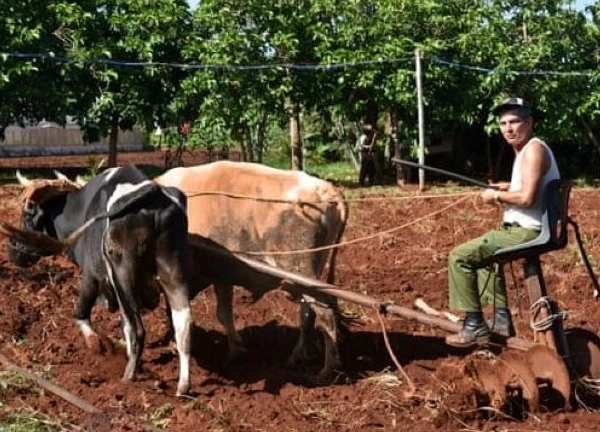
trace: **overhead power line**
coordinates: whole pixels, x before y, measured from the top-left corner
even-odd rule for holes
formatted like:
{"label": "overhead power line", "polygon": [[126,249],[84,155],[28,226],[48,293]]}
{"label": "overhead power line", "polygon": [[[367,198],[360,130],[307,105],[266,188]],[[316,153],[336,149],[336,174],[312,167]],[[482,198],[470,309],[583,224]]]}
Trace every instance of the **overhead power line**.
{"label": "overhead power line", "polygon": [[479,72],[491,74],[506,74],[528,76],[536,75],[543,76],[563,76],[567,77],[572,76],[590,77],[594,75],[594,72],[590,71],[546,71],[542,70],[526,71],[521,71],[504,69],[494,68],[488,68],[466,65],[442,59],[431,55],[428,59],[429,60],[445,66],[464,69]]}
{"label": "overhead power line", "polygon": [[407,63],[412,61],[411,57],[396,59],[383,59],[326,64],[297,64],[291,63],[273,64],[251,65],[211,64],[190,64],[159,62],[136,62],[97,58],[85,59],[76,58],[61,56],[57,56],[53,53],[12,53],[0,52],[0,57],[35,60],[48,60],[63,63],[96,64],[101,64],[124,67],[163,67],[187,70],[234,70],[247,71],[277,69],[304,70],[329,70],[381,64]]}
{"label": "overhead power line", "polygon": [[[36,53],[0,52],[0,57],[4,59],[11,58],[26,60],[45,60],[59,63],[98,64],[120,67],[140,68],[153,67],[160,67],[194,71],[209,70],[254,71],[277,69],[284,69],[302,71],[328,71],[363,66],[386,65],[414,62],[414,57],[343,62],[327,64],[301,64],[291,63],[248,65],[222,64],[191,64],[160,62],[140,62],[98,58],[85,59],[55,55],[54,53]],[[566,71],[536,70],[530,71],[489,68],[463,64],[433,56],[429,56],[424,59],[445,67],[456,68],[487,74],[507,74],[527,76],[589,77],[595,76],[598,72],[590,71]]]}

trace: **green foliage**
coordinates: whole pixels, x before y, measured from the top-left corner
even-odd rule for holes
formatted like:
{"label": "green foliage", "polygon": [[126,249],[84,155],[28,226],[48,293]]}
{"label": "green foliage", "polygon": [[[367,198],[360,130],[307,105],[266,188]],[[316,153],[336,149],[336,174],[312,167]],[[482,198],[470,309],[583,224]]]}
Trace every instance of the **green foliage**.
{"label": "green foliage", "polygon": [[233,140],[229,129],[222,118],[215,117],[212,121],[209,117],[200,117],[194,126],[187,140],[188,147],[205,149],[209,151],[217,150],[226,152],[235,146],[235,141]]}
{"label": "green foliage", "polygon": [[86,178],[88,179],[93,177],[99,174],[102,167],[105,165],[106,161],[104,158],[98,160],[96,156],[91,155],[86,158],[86,163],[87,169]]}
{"label": "green foliage", "polygon": [[357,181],[357,175],[354,167],[349,161],[341,161],[330,163],[319,163],[308,160],[306,166],[306,172],[317,177],[330,181],[337,184],[355,184]]}
{"label": "green foliage", "polygon": [[[184,120],[194,125],[185,145],[192,148],[219,149],[242,148],[253,160],[285,153],[288,159],[297,143],[290,119],[301,119],[301,134],[308,165],[343,158],[343,146],[326,132],[334,129],[332,118],[344,119],[345,126],[366,120],[383,122],[392,110],[397,117],[398,139],[411,143],[417,136],[414,58],[416,47],[422,52],[426,134],[430,139],[469,132],[473,135],[499,133],[489,109],[506,95],[518,94],[530,99],[536,106],[537,132],[570,157],[564,164],[574,173],[581,159],[598,163],[600,122],[600,29],[599,0],[589,7],[587,16],[567,0],[456,0],[451,2],[395,0],[378,0],[374,2],[329,0],[271,2],[264,0],[205,0],[191,14],[185,0],[158,0],[150,2],[135,0],[26,0],[0,3],[0,42],[3,52],[39,52],[49,54],[46,59],[22,59],[0,54],[0,128],[8,123],[45,118],[63,123],[67,114],[75,116],[89,138],[138,124],[148,130],[177,128]],[[142,68],[87,62],[93,59],[124,62],[155,62]],[[156,63],[189,63],[210,66],[196,71],[162,66]],[[330,65],[341,62],[352,66],[307,70],[286,65]],[[171,146],[182,145],[177,131],[166,139]],[[66,56],[81,60],[73,63],[55,62],[52,58]],[[439,58],[451,62],[455,67],[438,62]]]}

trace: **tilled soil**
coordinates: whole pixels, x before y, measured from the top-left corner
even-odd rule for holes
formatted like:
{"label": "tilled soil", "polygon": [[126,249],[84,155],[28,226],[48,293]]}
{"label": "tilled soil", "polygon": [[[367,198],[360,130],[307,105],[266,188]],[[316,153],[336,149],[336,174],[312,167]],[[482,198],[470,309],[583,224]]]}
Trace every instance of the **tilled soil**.
{"label": "tilled soil", "polygon": [[[116,351],[101,353],[88,350],[73,318],[80,272],[64,257],[45,258],[30,269],[19,269],[9,262],[4,244],[0,251],[0,353],[17,365],[45,377],[102,411],[92,415],[26,380],[0,372],[0,423],[16,411],[42,413],[66,428],[98,431],[141,431],[157,429],[176,431],[382,431],[478,430],[595,431],[600,415],[583,409],[529,414],[519,421],[504,413],[482,407],[476,381],[469,375],[469,359],[478,354],[451,349],[443,343],[444,332],[395,316],[380,317],[374,310],[342,301],[343,313],[354,320],[340,344],[344,366],[330,385],[314,385],[311,378],[321,365],[316,363],[292,370],[285,362],[298,335],[298,307],[279,291],[272,291],[255,303],[244,289],[235,290],[235,321],[248,348],[247,356],[234,364],[226,364],[227,346],[223,330],[215,318],[215,295],[210,288],[193,299],[193,327],[192,396],[181,399],[174,396],[178,374],[178,361],[174,347],[157,344],[167,325],[163,307],[143,316],[148,340],[138,381],[129,384],[121,381],[125,361],[119,317],[97,305],[92,318],[96,330],[116,342]],[[500,209],[484,205],[476,196],[463,194],[477,190],[446,187],[419,194],[413,187],[398,189],[396,197],[368,195],[368,189],[349,190],[350,220],[338,258],[337,283],[345,288],[410,308],[419,295],[437,309],[447,310],[446,256],[454,245],[482,233],[499,223]],[[549,292],[568,313],[566,327],[583,327],[596,333],[600,327],[600,306],[593,300],[591,283],[579,257],[573,235],[567,248],[543,256],[543,266]],[[572,193],[571,216],[579,223],[591,261],[600,255],[597,190],[577,189]],[[511,302],[521,337],[530,338],[528,309],[520,262],[507,269]],[[19,222],[18,185],[10,184],[0,187],[3,212],[0,221]],[[162,164],[161,154],[120,154],[119,163]],[[384,328],[392,351],[416,387],[416,394],[408,395],[409,385],[397,370],[383,337]],[[46,167],[85,166],[86,157],[64,158],[42,161]],[[40,161],[5,159],[0,167],[24,168]]]}

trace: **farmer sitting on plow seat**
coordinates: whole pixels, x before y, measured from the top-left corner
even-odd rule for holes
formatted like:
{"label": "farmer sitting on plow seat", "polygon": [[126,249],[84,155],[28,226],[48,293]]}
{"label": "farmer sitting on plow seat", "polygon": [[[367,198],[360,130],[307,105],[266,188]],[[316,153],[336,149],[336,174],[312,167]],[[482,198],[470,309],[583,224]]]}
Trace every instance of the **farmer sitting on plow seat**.
{"label": "farmer sitting on plow seat", "polygon": [[[498,189],[488,188],[480,195],[485,203],[502,205],[504,209],[503,222],[499,228],[458,246],[450,252],[448,268],[450,308],[466,312],[463,326],[458,333],[446,337],[446,344],[456,347],[464,348],[487,343],[492,332],[507,337],[515,335],[510,312],[507,306],[505,279],[502,269],[497,264],[481,268],[481,263],[493,255],[498,249],[523,243],[535,239],[540,233],[543,210],[543,191],[549,182],[560,177],[556,160],[549,146],[543,141],[533,136],[533,121],[529,105],[521,98],[514,97],[505,100],[491,111],[498,116],[502,135],[515,154],[510,183],[505,182],[490,184]],[[489,326],[483,316],[482,307],[486,303],[494,306],[494,316]]]}

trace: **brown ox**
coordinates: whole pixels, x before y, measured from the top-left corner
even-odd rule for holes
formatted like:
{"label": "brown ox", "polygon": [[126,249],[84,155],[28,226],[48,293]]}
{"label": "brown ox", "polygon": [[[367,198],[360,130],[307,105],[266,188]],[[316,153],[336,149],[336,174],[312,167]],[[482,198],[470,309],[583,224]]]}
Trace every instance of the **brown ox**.
{"label": "brown ox", "polygon": [[[272,252],[251,256],[274,266],[305,275],[318,278],[328,263],[327,281],[333,283],[337,248],[305,252],[293,252],[334,244],[341,239],[347,218],[347,206],[341,194],[332,184],[298,171],[284,171],[256,164],[223,161],[200,166],[172,169],[155,179],[160,185],[177,187],[188,196],[188,230],[190,234],[201,236],[233,252]],[[221,264],[212,260],[210,268],[192,265],[192,272],[200,272],[192,277],[191,298],[212,283],[217,295],[217,316],[227,333],[231,358],[243,350],[242,341],[235,328],[232,311],[232,285],[243,286],[252,292],[255,298],[280,285],[280,281],[258,275],[230,262]],[[301,299],[301,322],[299,339],[288,361],[291,365],[307,358],[306,343],[308,333],[314,325],[323,333],[325,349],[324,365],[319,374],[318,380],[329,380],[334,369],[341,364],[337,345],[338,339],[339,316],[336,299],[324,295],[316,298],[303,295]]]}

